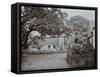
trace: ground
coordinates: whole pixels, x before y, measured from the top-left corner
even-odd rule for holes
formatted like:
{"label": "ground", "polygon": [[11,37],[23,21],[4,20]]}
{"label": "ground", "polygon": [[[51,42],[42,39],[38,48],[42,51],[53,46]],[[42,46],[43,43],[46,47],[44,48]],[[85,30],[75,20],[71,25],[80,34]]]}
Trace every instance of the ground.
{"label": "ground", "polygon": [[67,55],[66,53],[55,53],[51,54],[53,53],[38,54],[34,54],[30,53],[32,54],[23,54],[22,59],[22,66],[21,64],[22,68],[20,69],[25,70],[36,70],[49,69],[53,69],[66,68],[70,68],[70,66],[68,65],[66,60],[68,59],[66,59]]}

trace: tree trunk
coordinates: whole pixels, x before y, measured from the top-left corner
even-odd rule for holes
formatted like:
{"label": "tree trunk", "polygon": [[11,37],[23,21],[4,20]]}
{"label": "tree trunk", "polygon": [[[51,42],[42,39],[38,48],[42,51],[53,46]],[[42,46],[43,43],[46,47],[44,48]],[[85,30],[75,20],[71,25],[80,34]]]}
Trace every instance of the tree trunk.
{"label": "tree trunk", "polygon": [[21,40],[22,42],[21,43],[23,48],[26,48],[24,49],[28,48],[28,44],[27,43],[28,37],[31,31],[28,31],[26,32],[22,35]]}

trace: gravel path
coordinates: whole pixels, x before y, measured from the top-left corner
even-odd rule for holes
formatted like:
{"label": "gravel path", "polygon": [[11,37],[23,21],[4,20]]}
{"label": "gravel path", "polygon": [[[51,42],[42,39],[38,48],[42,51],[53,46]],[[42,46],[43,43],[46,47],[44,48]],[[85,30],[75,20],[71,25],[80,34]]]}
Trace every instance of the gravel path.
{"label": "gravel path", "polygon": [[66,53],[56,53],[52,54],[23,54],[22,59],[22,63],[21,68],[22,66],[21,70],[37,70],[48,69],[52,69],[65,68],[69,68],[71,67],[67,64],[66,59]]}

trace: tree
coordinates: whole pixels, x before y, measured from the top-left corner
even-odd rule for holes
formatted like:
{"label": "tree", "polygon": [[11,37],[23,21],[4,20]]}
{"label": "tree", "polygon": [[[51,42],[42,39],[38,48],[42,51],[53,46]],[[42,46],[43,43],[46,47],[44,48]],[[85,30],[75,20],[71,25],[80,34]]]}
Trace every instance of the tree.
{"label": "tree", "polygon": [[89,26],[89,22],[85,17],[81,16],[73,16],[75,17],[71,17],[71,22],[70,20],[72,27],[73,25],[73,33],[75,34],[75,38],[78,39],[84,39],[85,38],[86,39],[88,35]]}
{"label": "tree", "polygon": [[68,58],[67,56],[67,62],[74,67],[90,67],[95,65],[95,49],[93,49],[90,43],[88,38],[89,28],[89,21],[85,18],[81,16],[74,16],[75,17],[72,17],[70,22],[71,22],[72,27],[73,25],[73,31],[76,37],[74,37],[75,39],[73,40],[75,40],[73,45],[71,49],[69,50],[68,50],[67,54]]}
{"label": "tree", "polygon": [[25,49],[26,48],[28,47],[27,42],[28,36],[31,31],[35,30],[41,33],[43,35],[41,36],[46,36],[47,34],[50,35],[55,35],[55,34],[59,35],[63,32],[61,31],[60,30],[60,29],[63,24],[63,19],[65,15],[67,16],[67,14],[64,13],[60,10],[62,9],[56,8],[52,8],[38,7],[24,6],[22,6],[21,15],[21,21],[22,31],[21,35],[22,45]]}
{"label": "tree", "polygon": [[71,16],[71,21],[70,21],[72,26],[73,26],[75,30],[80,31],[87,31],[89,26],[89,22],[85,17],[81,16],[73,16],[72,18]]}

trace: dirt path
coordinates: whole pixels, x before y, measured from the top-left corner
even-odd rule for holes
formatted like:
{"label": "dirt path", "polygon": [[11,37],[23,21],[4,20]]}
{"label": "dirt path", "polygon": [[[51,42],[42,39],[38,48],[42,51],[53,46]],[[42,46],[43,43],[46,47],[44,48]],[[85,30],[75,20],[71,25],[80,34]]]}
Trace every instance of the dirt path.
{"label": "dirt path", "polygon": [[47,69],[51,69],[64,68],[69,68],[69,66],[66,61],[66,53],[56,53],[54,54],[24,54],[24,56],[22,58],[22,70],[36,70]]}

